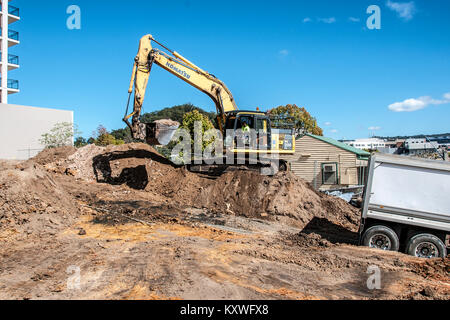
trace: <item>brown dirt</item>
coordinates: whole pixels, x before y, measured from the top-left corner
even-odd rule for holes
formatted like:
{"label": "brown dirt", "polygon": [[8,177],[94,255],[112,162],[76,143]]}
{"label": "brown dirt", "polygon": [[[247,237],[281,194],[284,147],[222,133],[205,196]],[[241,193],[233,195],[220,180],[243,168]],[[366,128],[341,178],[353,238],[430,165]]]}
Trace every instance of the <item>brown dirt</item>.
{"label": "brown dirt", "polygon": [[316,192],[306,183],[291,173],[281,173],[274,177],[263,176],[257,172],[240,170],[227,173],[214,180],[208,179],[188,171],[183,167],[177,167],[167,160],[163,158],[150,146],[143,144],[129,144],[105,148],[91,145],[80,149],[65,159],[47,166],[47,168],[70,174],[80,179],[116,185],[127,185],[131,188],[138,190],[144,190],[159,200],[164,199],[173,204],[186,205],[198,208],[205,208],[217,212],[253,218],[274,219],[289,221],[302,228],[314,217],[325,218],[344,227],[355,230],[359,222],[359,216],[357,210],[350,206],[344,201]]}
{"label": "brown dirt", "polygon": [[35,163],[43,165],[55,162],[66,158],[76,152],[78,150],[75,148],[70,146],[66,146],[64,147],[48,149],[45,149],[37,155],[32,159],[32,162]]}
{"label": "brown dirt", "polygon": [[[420,260],[400,253],[384,252],[355,246],[360,213],[344,201],[315,192],[308,184],[287,172],[271,178],[254,172],[237,171],[224,174],[215,180],[191,173],[170,163],[149,146],[140,143],[103,148],[91,145],[77,150],[61,149],[48,150],[29,161],[0,163],[0,279],[0,299],[71,299],[75,298],[140,299],[442,299],[450,299],[450,259]],[[382,272],[382,289],[373,291],[366,288],[367,268],[370,264],[378,266]],[[67,288],[67,281],[73,266],[81,269],[81,290]]]}

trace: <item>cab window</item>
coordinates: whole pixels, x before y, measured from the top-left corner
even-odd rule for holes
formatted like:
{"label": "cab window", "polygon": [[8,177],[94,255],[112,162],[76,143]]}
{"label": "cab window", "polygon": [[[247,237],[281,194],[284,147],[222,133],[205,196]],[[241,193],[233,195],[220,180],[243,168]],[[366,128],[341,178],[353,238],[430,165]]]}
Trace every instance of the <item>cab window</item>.
{"label": "cab window", "polygon": [[258,118],[256,120],[256,124],[255,131],[256,129],[259,133],[261,131],[265,133],[267,132],[267,121],[266,119]]}
{"label": "cab window", "polygon": [[253,119],[253,117],[249,116],[240,116],[237,122],[236,130],[242,128],[243,123],[245,122],[250,128],[254,128]]}

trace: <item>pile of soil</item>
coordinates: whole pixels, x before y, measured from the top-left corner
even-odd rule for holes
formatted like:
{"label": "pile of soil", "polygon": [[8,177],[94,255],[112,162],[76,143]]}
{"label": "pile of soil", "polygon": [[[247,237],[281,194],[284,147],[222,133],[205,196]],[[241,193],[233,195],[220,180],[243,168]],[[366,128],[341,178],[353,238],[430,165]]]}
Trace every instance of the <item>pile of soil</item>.
{"label": "pile of soil", "polygon": [[226,173],[214,180],[200,176],[170,162],[149,145],[140,143],[125,144],[127,145],[102,147],[91,145],[81,148],[66,158],[47,165],[47,168],[65,173],[86,181],[93,181],[115,185],[125,184],[134,189],[145,191],[156,200],[163,200],[175,204],[207,209],[218,212],[252,218],[272,219],[294,221],[297,226],[304,227],[315,217],[322,218],[354,231],[357,227],[359,220],[358,211],[343,200],[316,192],[310,185],[289,172],[280,173],[273,177],[266,176],[253,171],[238,170]]}
{"label": "pile of soil", "polygon": [[44,165],[56,162],[65,159],[76,152],[78,150],[77,149],[71,146],[64,146],[64,147],[45,149],[42,151],[32,159],[32,162],[35,163],[39,164]]}
{"label": "pile of soil", "polygon": [[236,171],[223,175],[206,188],[199,199],[204,206],[220,211],[247,217],[254,218],[277,217],[278,220],[285,218],[296,221],[299,227],[303,227],[314,218],[324,218],[343,227],[353,230],[357,227],[359,220],[358,211],[343,200],[316,192],[310,185],[290,172],[280,173],[273,177],[266,176],[250,171]]}
{"label": "pile of soil", "polygon": [[45,232],[63,225],[69,223],[71,218],[75,216],[77,211],[72,198],[64,190],[51,176],[44,167],[39,164],[39,162],[44,162],[61,154],[58,149],[57,153],[53,154],[46,151],[37,158],[38,162],[29,161],[18,164],[6,163],[0,168],[0,229],[12,232],[18,232],[25,231],[25,234]]}

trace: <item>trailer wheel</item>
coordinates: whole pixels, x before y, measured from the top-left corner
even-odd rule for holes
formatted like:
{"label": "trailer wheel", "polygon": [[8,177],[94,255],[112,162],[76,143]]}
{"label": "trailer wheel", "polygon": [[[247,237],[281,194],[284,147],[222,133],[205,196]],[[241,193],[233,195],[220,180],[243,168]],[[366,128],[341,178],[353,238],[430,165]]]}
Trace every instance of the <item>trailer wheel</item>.
{"label": "trailer wheel", "polygon": [[380,225],[376,225],[378,226],[373,226],[366,230],[363,237],[363,245],[368,247],[380,249],[388,251],[399,251],[399,240],[397,235],[391,228]]}
{"label": "trailer wheel", "polygon": [[418,234],[410,239],[407,245],[407,253],[413,256],[421,258],[445,258],[447,254],[446,248],[443,242],[437,237],[431,234]]}

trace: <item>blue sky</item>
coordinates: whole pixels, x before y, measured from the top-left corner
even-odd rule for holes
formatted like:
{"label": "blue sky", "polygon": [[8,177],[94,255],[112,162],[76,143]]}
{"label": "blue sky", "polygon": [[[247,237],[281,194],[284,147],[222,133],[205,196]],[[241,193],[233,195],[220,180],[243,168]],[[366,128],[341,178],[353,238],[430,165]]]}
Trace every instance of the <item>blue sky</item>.
{"label": "blue sky", "polygon": [[[316,117],[326,136],[339,139],[362,138],[371,135],[401,135],[450,132],[450,63],[450,1],[442,0],[389,1],[363,0],[272,1],[252,0],[218,2],[197,0],[147,1],[76,0],[70,1],[17,1],[10,4],[20,7],[22,20],[9,27],[20,32],[21,45],[11,48],[10,53],[19,55],[21,68],[10,72],[9,77],[20,80],[20,93],[9,97],[9,103],[74,110],[76,122],[86,138],[101,124],[110,129],[121,129],[132,65],[140,37],[149,33],[166,45],[224,81],[231,90],[240,109],[266,109],[290,103],[305,107]],[[216,109],[208,97],[160,68],[153,67],[143,112],[190,102],[212,112]],[[81,30],[68,30],[66,8],[73,3],[81,7]],[[381,30],[369,30],[366,25],[368,6],[375,4],[381,8]]]}

